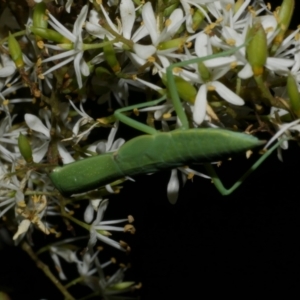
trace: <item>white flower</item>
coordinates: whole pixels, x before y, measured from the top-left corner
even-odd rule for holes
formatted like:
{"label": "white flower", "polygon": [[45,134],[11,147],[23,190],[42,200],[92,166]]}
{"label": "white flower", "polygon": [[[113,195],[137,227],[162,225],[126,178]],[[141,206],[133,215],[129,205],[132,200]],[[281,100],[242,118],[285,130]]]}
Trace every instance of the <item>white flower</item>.
{"label": "white flower", "polygon": [[290,131],[295,131],[300,132],[300,124],[299,126],[300,119],[297,119],[292,122],[288,123],[278,124],[276,123],[274,124],[277,130],[276,134],[271,138],[265,146],[264,149],[267,149],[277,138],[280,143],[280,148],[278,148],[278,156],[279,160],[283,161],[281,151],[281,149],[288,149],[288,140],[291,139]]}
{"label": "white flower", "polygon": [[[219,81],[216,80],[222,77],[230,70],[231,66],[236,60],[235,56],[226,57],[214,58],[207,60],[203,62],[209,71],[210,75],[210,79],[208,81],[204,81],[199,73],[198,68],[194,66],[196,74],[187,70],[182,70],[180,74],[183,78],[191,82],[198,83],[202,84],[196,96],[195,103],[193,109],[193,119],[196,124],[200,125],[204,121],[206,114],[207,99],[206,95],[208,90],[213,90],[217,92],[223,99],[230,103],[234,105],[244,105],[244,100]],[[197,35],[195,43],[195,51],[198,57],[205,57],[212,54],[212,50],[209,37],[205,33],[201,33]]]}
{"label": "white flower", "polygon": [[[145,27],[141,26],[134,34],[132,32],[134,24],[136,20],[136,16],[134,4],[133,0],[122,0],[120,4],[120,10],[121,22],[116,26],[112,21],[106,11],[100,3],[101,10],[106,22],[111,29],[115,32],[121,35],[126,39],[135,43],[139,40],[146,36],[148,33]],[[101,19],[99,15],[94,9],[90,11],[89,19],[86,23],[86,28],[87,32],[94,36],[95,36],[102,40],[106,37],[110,40],[115,39],[115,36],[99,24],[101,24]],[[122,42],[118,42],[114,44],[119,48],[122,48],[123,44]]]}
{"label": "white flower", "polygon": [[[65,27],[60,23],[50,14],[49,15],[50,18],[49,23],[55,30],[71,41],[74,45],[74,49],[60,54],[55,55],[43,60],[43,64],[44,63],[51,61],[57,60],[68,57],[69,58],[65,60],[44,72],[43,75],[50,73],[68,63],[74,60],[74,68],[79,88],[82,88],[83,85],[82,80],[82,74],[87,77],[90,73],[89,68],[83,58],[83,54],[84,50],[83,48],[82,33],[82,27],[87,15],[88,9],[88,5],[84,5],[74,24],[73,31],[72,33]],[[61,47],[56,47],[55,50],[61,50]]]}
{"label": "white flower", "polygon": [[185,184],[188,179],[192,179],[195,175],[206,179],[210,179],[212,178],[208,176],[195,170],[191,169],[188,167],[179,167],[176,169],[172,169],[171,174],[167,188],[167,195],[168,199],[171,204],[176,204],[176,203],[178,199],[180,186],[178,170],[181,172],[181,177],[183,185]]}
{"label": "white flower", "polygon": [[[129,292],[127,291],[131,291],[135,288],[138,288],[138,286],[134,286],[135,282],[131,281],[124,282],[123,280],[125,275],[124,272],[125,272],[127,268],[126,267],[122,267],[117,270],[112,276],[107,277],[106,278],[104,273],[99,267],[99,263],[98,266],[98,270],[99,278],[98,285],[93,285],[92,289],[99,292],[104,295],[105,299],[109,300],[120,299],[120,300],[124,297],[119,297],[114,295]],[[126,297],[125,297],[125,299],[130,299]]]}
{"label": "white flower", "polygon": [[67,12],[70,13],[71,7],[73,3],[73,0],[68,0],[65,6]]}
{"label": "white flower", "polygon": [[[115,136],[117,132],[119,124],[119,120],[115,122],[111,130],[107,141],[99,141],[89,146],[87,150],[90,151],[96,152],[101,155],[106,153],[113,152],[117,150],[125,143],[124,139],[120,138],[114,141]],[[97,198],[99,199],[91,199],[84,213],[84,219],[86,223],[90,223],[93,219],[94,215],[94,211],[98,210],[99,205],[103,199],[101,198]],[[110,185],[111,184],[108,184],[105,186],[108,192],[113,193],[114,193],[114,191]]]}
{"label": "white flower", "polygon": [[[47,126],[45,126],[42,122],[37,116],[30,114],[25,114],[24,118],[27,125],[30,129],[34,131],[34,136],[35,138],[32,143],[33,158],[34,162],[40,162],[44,157],[48,150],[49,145],[51,138],[50,132],[51,130],[51,124],[50,119],[51,115],[50,111],[41,110],[41,114]],[[57,142],[58,151],[65,165],[66,164],[74,161],[73,157],[69,153],[61,142]]]}
{"label": "white flower", "polygon": [[44,214],[47,204],[46,196],[42,196],[34,196],[29,199],[28,203],[25,203],[25,201],[21,201],[17,203],[16,211],[17,217],[21,219],[17,232],[13,235],[13,240],[20,240],[25,234],[28,231],[31,224],[34,224],[35,226],[46,234],[50,234],[47,224],[42,222],[41,220]]}
{"label": "white flower", "polygon": [[125,143],[125,140],[122,138],[118,138],[118,139],[114,141],[119,125],[119,121],[116,121],[113,126],[108,137],[108,139],[107,141],[103,141],[97,142],[96,151],[98,154],[102,154],[116,151],[117,150]]}
{"label": "white flower", "polygon": [[169,182],[167,186],[167,193],[168,199],[171,204],[175,204],[176,203],[178,198],[178,194],[180,186],[179,182],[177,169],[172,169],[171,174],[171,176]]}
{"label": "white flower", "polygon": [[108,236],[111,235],[109,231],[117,231],[121,232],[128,231],[134,234],[135,230],[134,227],[129,224],[124,227],[120,227],[112,226],[114,224],[122,223],[127,221],[131,222],[133,221],[132,217],[128,217],[128,219],[124,219],[109,221],[102,221],[105,211],[108,205],[108,199],[101,201],[98,211],[97,216],[90,228],[90,233],[89,248],[93,247],[96,243],[97,239],[105,243],[122,251],[129,251],[130,249],[128,245],[124,242],[119,243],[109,238]]}
{"label": "white flower", "polygon": [[162,65],[166,67],[170,64],[166,58],[166,54],[177,51],[179,47],[176,47],[171,49],[161,50],[157,49],[160,43],[171,40],[178,30],[185,19],[183,15],[183,11],[179,8],[174,10],[168,19],[164,28],[161,33],[159,32],[156,20],[156,17],[153,10],[151,2],[147,2],[143,7],[142,11],[142,15],[145,26],[149,33],[153,45],[144,45],[134,44],[133,48],[136,54],[140,59],[140,60],[134,55],[131,54],[130,56],[135,62],[142,65],[146,63],[147,59],[156,53]]}
{"label": "white flower", "polygon": [[[16,205],[16,204],[21,202],[24,201],[24,182],[20,182],[17,177],[16,175],[10,176],[8,176],[7,167],[3,164],[2,164],[0,160],[0,218],[6,214],[6,212]],[[15,169],[13,164],[11,172],[15,172]]]}
{"label": "white flower", "polygon": [[[67,138],[62,141],[65,141],[74,139],[76,144],[82,139],[87,137],[93,128],[98,125],[97,122],[94,122],[94,119],[89,116],[84,110],[83,105],[82,106],[83,101],[81,101],[79,105],[80,109],[77,108],[71,100],[69,100],[69,102],[73,108],[78,114],[78,115],[82,117],[78,119],[72,129],[73,135],[71,138]],[[95,123],[86,130],[86,131],[79,133],[80,129],[80,127],[93,122]]]}
{"label": "white flower", "polygon": [[55,267],[58,272],[59,276],[61,280],[66,280],[67,278],[63,270],[58,256],[62,257],[65,261],[70,262],[68,263],[78,262],[79,260],[77,259],[75,251],[73,251],[69,249],[61,247],[53,246],[51,246],[50,249],[50,255],[55,265]]}
{"label": "white flower", "polygon": [[6,78],[11,76],[15,73],[16,69],[15,63],[11,60],[9,56],[5,54],[0,54],[1,61],[0,62],[0,78]]}
{"label": "white flower", "polygon": [[[284,50],[289,51],[288,47],[291,45],[287,42],[292,38],[289,35],[281,45],[281,47],[276,51],[275,56],[268,56],[265,64],[265,68],[269,70],[273,73],[276,73],[280,75],[285,75],[289,72],[289,68],[294,65],[294,60],[288,58],[284,58],[285,55]],[[276,18],[272,16],[267,16],[264,18],[262,18],[262,25],[264,30],[268,32],[269,28],[277,28],[277,24],[275,27]],[[249,63],[246,63],[244,67],[237,75],[242,79],[247,79],[252,77],[253,73],[252,68]],[[271,46],[274,38],[275,38],[277,32],[275,30],[271,33],[267,34],[267,40],[268,46]],[[245,50],[238,52],[246,56]],[[296,35],[296,33],[293,33],[292,36]],[[300,30],[298,29],[297,33]]]}
{"label": "white flower", "polygon": [[[21,158],[21,157],[18,145],[18,138],[20,133],[21,133],[25,134],[26,130],[26,128],[25,127],[13,128],[12,124],[13,120],[10,115],[8,109],[7,105],[3,105],[3,110],[5,111],[6,115],[0,122],[0,158],[8,162],[15,162],[16,160]],[[2,109],[1,105],[0,108],[0,114],[2,110]]]}

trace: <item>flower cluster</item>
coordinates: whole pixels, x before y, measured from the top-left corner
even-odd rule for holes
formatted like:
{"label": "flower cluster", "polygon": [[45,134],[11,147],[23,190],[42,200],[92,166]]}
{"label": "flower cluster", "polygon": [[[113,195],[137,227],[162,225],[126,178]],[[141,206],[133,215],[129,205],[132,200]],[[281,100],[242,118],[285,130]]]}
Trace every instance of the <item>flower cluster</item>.
{"label": "flower cluster", "polygon": [[[35,230],[54,235],[61,240],[48,247],[62,280],[66,279],[58,257],[70,263],[76,263],[81,281],[108,300],[115,293],[126,292],[134,287],[134,282],[122,282],[125,267],[120,268],[108,281],[103,272],[104,265],[99,263],[98,243],[105,243],[122,251],[130,252],[129,244],[111,238],[111,231],[135,232],[131,217],[115,221],[103,221],[109,195],[120,191],[120,187],[129,177],[120,171],[120,178],[94,190],[68,197],[59,194],[49,176],[53,168],[90,157],[115,153],[126,141],[122,138],[115,139],[120,121],[147,133],[166,132],[190,128],[221,128],[253,134],[262,131],[270,132],[270,143],[279,138],[278,153],[281,159],[281,149],[287,149],[289,140],[298,139],[300,130],[300,71],[299,30],[288,31],[293,11],[294,0],[283,0],[282,5],[274,11],[262,1],[238,0],[190,0],[149,2],[128,0],[87,1],[28,1],[28,9],[21,10],[25,24],[18,23],[19,17],[12,9],[5,8],[0,17],[0,216],[7,227],[13,230],[12,237],[16,244],[32,237]],[[195,175],[210,179],[209,176],[187,166],[173,168],[166,191],[170,202],[175,203],[178,198],[180,182],[184,183]],[[55,221],[59,216],[67,225],[71,223],[87,230],[90,236],[76,239],[65,236]],[[79,258],[79,252],[70,250],[71,244],[82,239],[86,240],[86,247]],[[129,120],[139,114],[147,116],[145,123]],[[86,208],[80,219],[79,200]],[[114,227],[114,223],[129,222],[123,227]],[[118,108],[121,113],[113,114]]]}

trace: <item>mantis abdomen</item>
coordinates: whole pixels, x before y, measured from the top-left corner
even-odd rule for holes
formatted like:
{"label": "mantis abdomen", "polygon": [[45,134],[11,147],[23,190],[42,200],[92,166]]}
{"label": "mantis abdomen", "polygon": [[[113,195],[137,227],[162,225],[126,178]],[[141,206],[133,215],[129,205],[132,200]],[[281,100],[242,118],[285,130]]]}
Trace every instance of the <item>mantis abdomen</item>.
{"label": "mantis abdomen", "polygon": [[62,194],[67,195],[84,192],[91,190],[112,182],[123,177],[156,172],[162,170],[181,166],[186,164],[195,162],[202,163],[216,161],[237,153],[256,147],[264,143],[256,138],[246,134],[219,129],[191,129],[187,130],[178,130],[167,133],[160,133],[153,135],[144,135],[133,139],[126,143],[116,152],[90,157],[67,165],[63,167],[56,167],[50,176],[55,186]]}

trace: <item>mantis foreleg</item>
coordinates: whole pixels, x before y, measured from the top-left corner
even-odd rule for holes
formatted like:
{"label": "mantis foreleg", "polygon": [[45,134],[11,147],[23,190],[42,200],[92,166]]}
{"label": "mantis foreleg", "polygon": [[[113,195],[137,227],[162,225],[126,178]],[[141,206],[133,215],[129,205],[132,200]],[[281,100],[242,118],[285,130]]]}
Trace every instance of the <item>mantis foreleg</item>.
{"label": "mantis foreleg", "polygon": [[205,167],[209,175],[210,175],[215,186],[218,190],[223,196],[229,195],[237,189],[244,181],[244,180],[248,178],[251,173],[257,169],[260,165],[262,163],[273,153],[273,151],[277,149],[283,142],[284,141],[279,141],[274,145],[266,152],[252,165],[248,171],[241,176],[239,180],[237,180],[235,184],[233,184],[231,188],[227,189],[224,186],[222,182],[218,176],[214,168],[211,164],[207,163],[206,162]]}

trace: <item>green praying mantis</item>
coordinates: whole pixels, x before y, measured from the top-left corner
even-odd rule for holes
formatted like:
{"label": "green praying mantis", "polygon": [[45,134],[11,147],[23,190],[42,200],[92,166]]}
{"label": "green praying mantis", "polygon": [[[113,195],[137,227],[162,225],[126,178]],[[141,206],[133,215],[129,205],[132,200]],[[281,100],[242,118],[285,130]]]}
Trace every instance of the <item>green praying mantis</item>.
{"label": "green praying mantis", "polygon": [[165,95],[160,99],[116,110],[114,114],[117,119],[125,124],[148,134],[134,138],[126,143],[113,153],[108,153],[83,159],[61,167],[56,167],[50,175],[51,180],[56,188],[65,196],[85,192],[101,187],[123,177],[156,172],[181,166],[192,163],[203,163],[214,184],[222,195],[228,195],[238,188],[247,177],[278,147],[279,142],[261,156],[257,161],[231,188],[226,190],[210,162],[216,161],[227,158],[232,155],[263,145],[265,142],[247,134],[222,129],[206,128],[196,128],[190,129],[188,119],[185,113],[175,85],[175,81],[172,69],[176,67],[182,67],[186,65],[201,62],[213,58],[231,55],[246,44],[232,49],[208,56],[189,60],[173,64],[168,67],[166,72],[168,88],[177,116],[181,124],[181,128],[168,132],[160,132],[153,128],[130,118],[123,113],[130,110],[156,105],[167,99]]}

